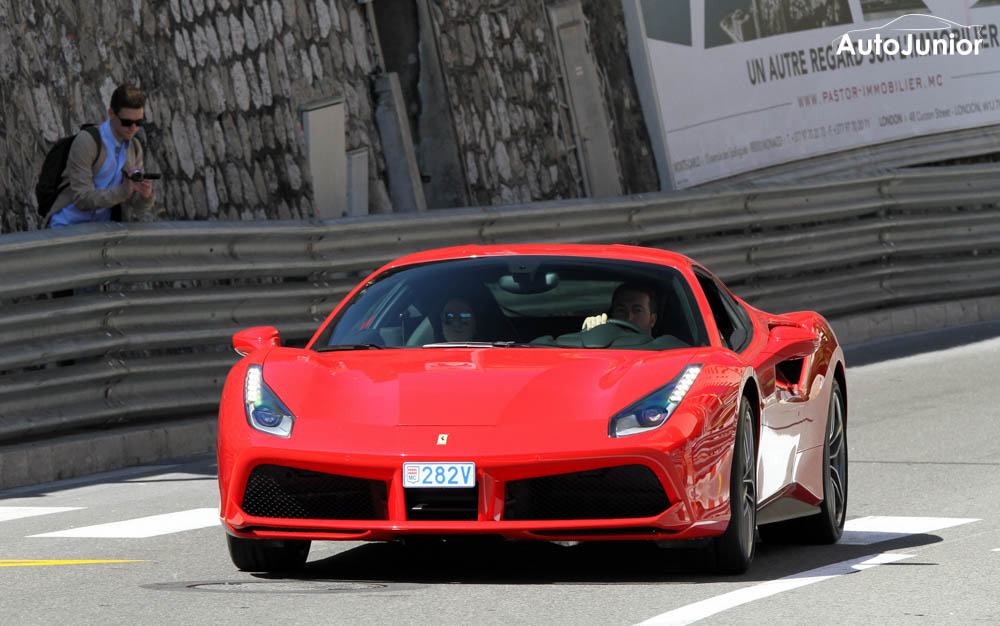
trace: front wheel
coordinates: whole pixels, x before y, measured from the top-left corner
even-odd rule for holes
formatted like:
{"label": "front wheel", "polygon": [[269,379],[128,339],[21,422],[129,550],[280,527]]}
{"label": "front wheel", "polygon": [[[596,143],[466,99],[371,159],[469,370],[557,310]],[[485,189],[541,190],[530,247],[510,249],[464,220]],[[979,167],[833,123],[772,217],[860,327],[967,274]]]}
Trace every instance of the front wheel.
{"label": "front wheel", "polygon": [[249,539],[237,537],[227,534],[227,544],[232,562],[240,571],[273,572],[292,571],[300,569],[306,561],[311,544],[310,540],[287,540]]}
{"label": "front wheel", "polygon": [[743,397],[740,402],[739,417],[731,471],[730,490],[730,521],[725,533],[713,539],[711,549],[714,558],[713,569],[718,574],[742,574],[748,569],[755,553],[757,500],[755,434],[751,408],[747,398]]}

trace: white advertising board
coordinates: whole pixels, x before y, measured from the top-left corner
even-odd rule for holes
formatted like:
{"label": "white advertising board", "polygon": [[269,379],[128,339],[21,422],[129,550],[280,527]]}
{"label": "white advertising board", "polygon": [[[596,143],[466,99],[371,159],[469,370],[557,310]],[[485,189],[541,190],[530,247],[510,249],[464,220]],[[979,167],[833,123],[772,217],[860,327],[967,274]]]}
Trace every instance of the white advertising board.
{"label": "white advertising board", "polygon": [[663,174],[668,173],[671,186],[678,189],[773,165],[899,139],[1000,123],[1000,0],[624,0],[630,39],[639,37],[644,45],[629,44],[648,122],[652,114],[659,118],[649,125]]}

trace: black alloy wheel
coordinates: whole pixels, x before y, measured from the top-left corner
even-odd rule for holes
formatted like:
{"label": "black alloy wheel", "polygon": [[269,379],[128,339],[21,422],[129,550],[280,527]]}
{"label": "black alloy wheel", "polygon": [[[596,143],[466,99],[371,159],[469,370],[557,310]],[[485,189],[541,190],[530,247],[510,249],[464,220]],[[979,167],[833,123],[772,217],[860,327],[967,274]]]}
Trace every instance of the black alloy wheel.
{"label": "black alloy wheel", "polygon": [[824,448],[824,497],[820,513],[803,520],[806,538],[815,543],[835,543],[842,535],[846,517],[848,490],[848,454],[845,404],[839,382],[834,380],[830,403]]}
{"label": "black alloy wheel", "polygon": [[730,486],[730,521],[725,533],[713,539],[710,549],[714,558],[714,573],[731,575],[745,573],[753,560],[756,544],[757,489],[756,472],[756,442],[752,412],[748,399],[744,396],[740,401],[739,418],[734,449]]}

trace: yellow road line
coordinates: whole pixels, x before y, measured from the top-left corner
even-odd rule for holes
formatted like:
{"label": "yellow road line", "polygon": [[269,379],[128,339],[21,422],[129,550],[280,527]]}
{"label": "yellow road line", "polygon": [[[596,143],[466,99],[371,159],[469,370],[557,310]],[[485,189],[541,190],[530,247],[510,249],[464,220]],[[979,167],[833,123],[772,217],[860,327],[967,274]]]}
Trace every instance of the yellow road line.
{"label": "yellow road line", "polygon": [[124,563],[141,562],[146,562],[142,560],[53,560],[31,559],[0,559],[0,567],[17,567],[40,566],[63,565],[88,564]]}

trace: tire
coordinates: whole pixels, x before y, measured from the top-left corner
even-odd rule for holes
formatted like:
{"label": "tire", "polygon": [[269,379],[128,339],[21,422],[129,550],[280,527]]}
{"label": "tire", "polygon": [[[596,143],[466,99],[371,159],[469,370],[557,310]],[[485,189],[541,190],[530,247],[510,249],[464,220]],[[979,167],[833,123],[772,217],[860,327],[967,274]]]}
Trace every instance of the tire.
{"label": "tire", "polygon": [[302,568],[306,561],[312,541],[306,540],[272,540],[240,538],[227,534],[227,544],[232,562],[240,571],[273,572],[294,571]]}
{"label": "tire", "polygon": [[759,531],[766,542],[784,543],[831,544],[837,542],[842,535],[846,516],[848,489],[848,455],[846,425],[846,408],[839,382],[834,379],[824,441],[823,472],[824,498],[820,506],[820,512],[810,516],[762,526]]}
{"label": "tire", "polygon": [[757,485],[756,478],[756,448],[754,426],[751,408],[747,398],[743,397],[740,402],[739,417],[730,479],[730,522],[725,532],[711,541],[712,571],[717,574],[734,575],[745,573],[753,560],[756,546]]}

